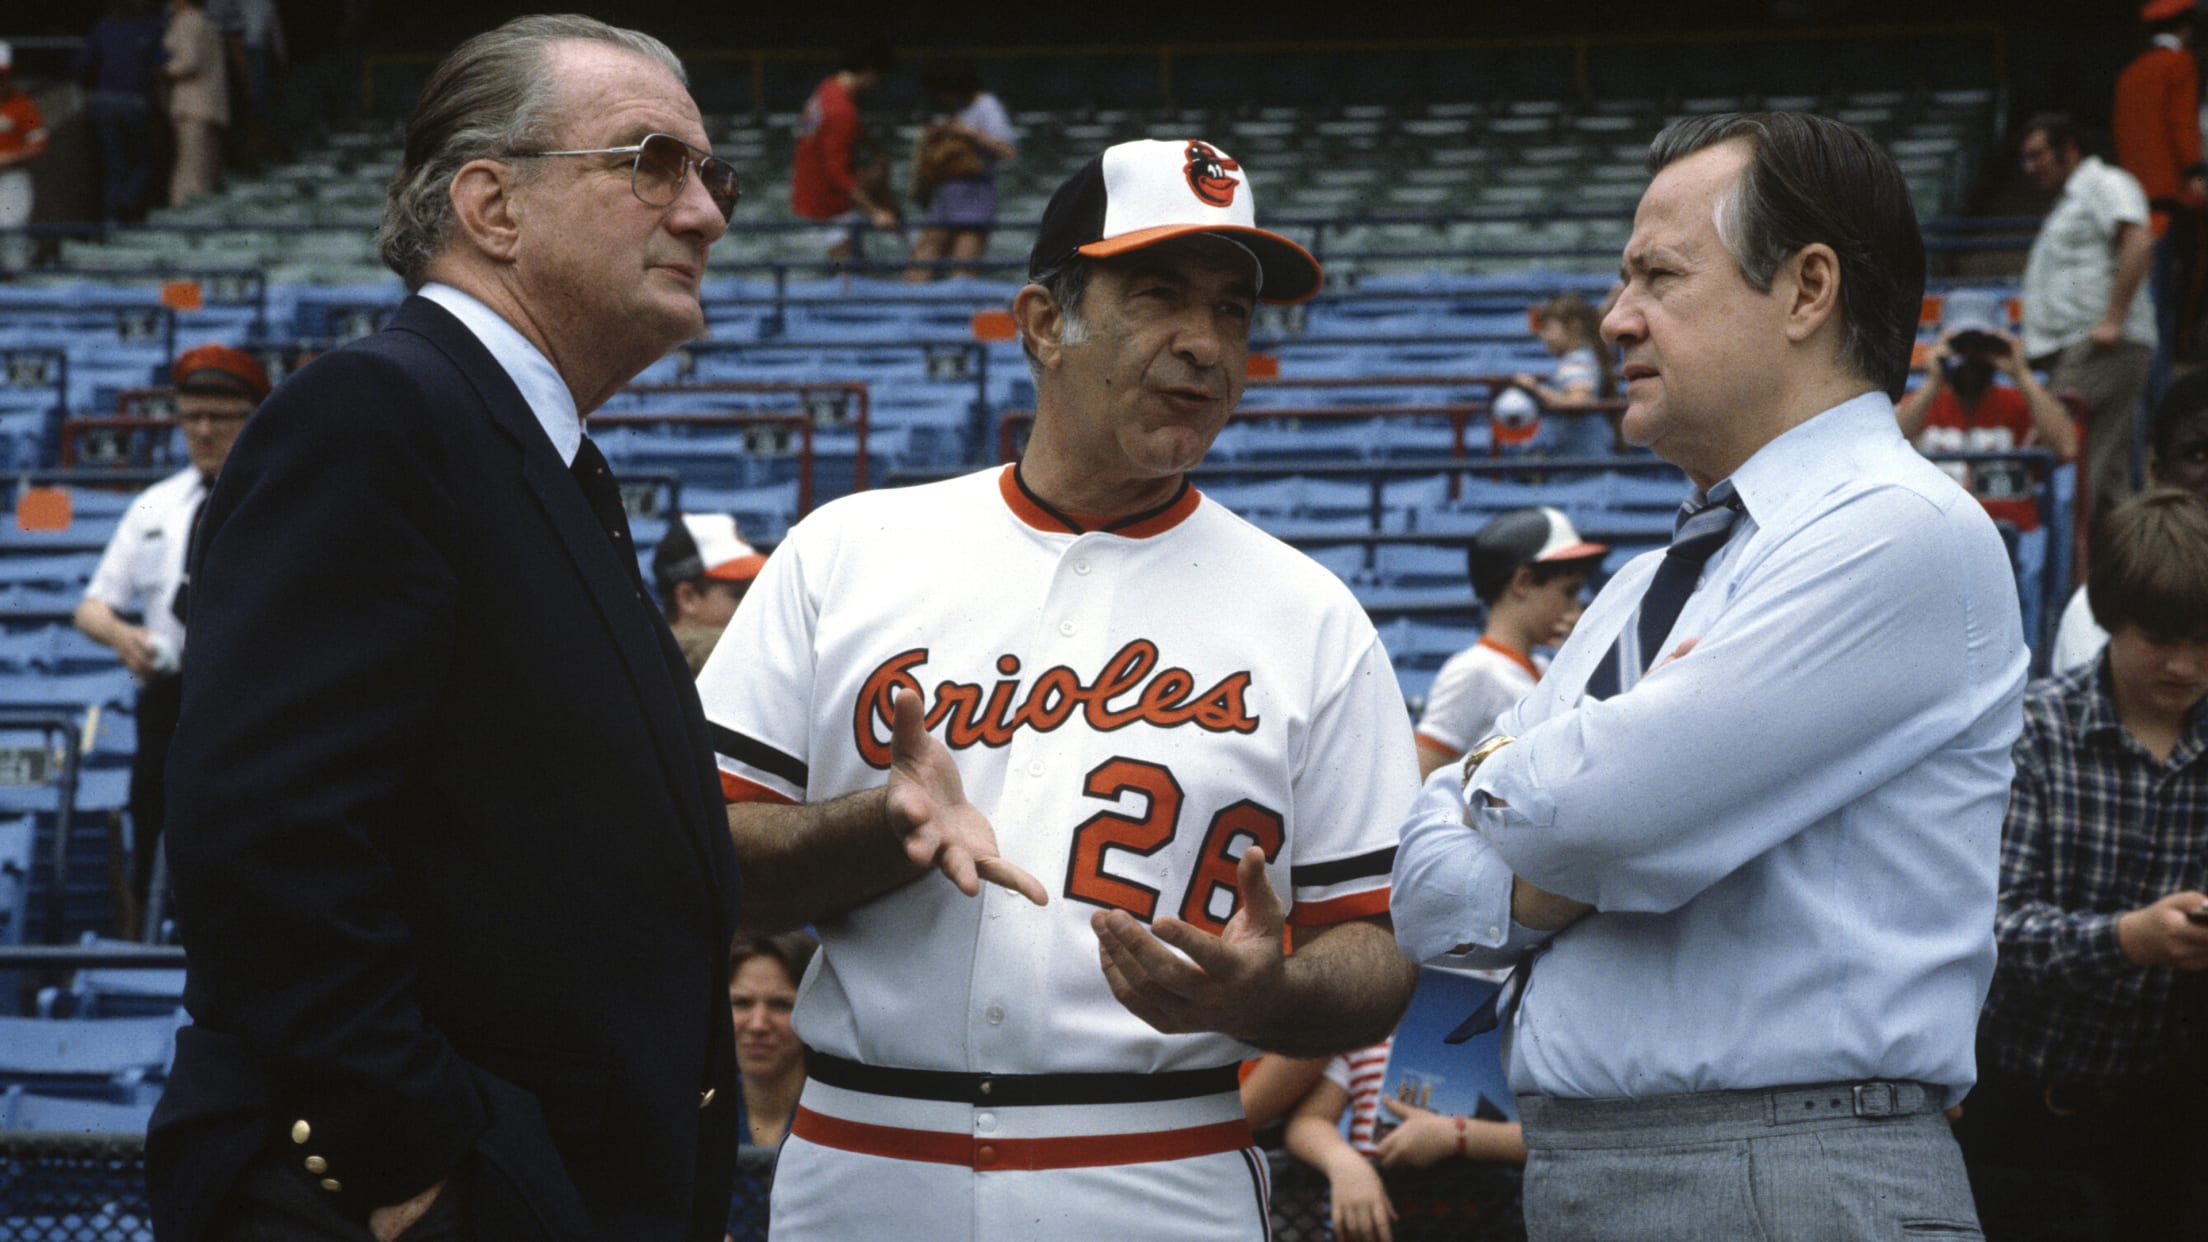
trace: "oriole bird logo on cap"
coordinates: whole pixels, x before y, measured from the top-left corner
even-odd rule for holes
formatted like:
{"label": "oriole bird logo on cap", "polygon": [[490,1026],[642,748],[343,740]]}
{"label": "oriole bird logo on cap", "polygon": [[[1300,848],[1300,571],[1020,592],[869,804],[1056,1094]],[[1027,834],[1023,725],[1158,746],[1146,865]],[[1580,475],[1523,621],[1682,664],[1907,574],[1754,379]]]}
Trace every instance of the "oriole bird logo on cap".
{"label": "oriole bird logo on cap", "polygon": [[1239,180],[1227,174],[1239,171],[1239,163],[1225,157],[1206,142],[1191,139],[1187,148],[1184,169],[1190,188],[1199,200],[1211,206],[1223,208],[1231,205]]}

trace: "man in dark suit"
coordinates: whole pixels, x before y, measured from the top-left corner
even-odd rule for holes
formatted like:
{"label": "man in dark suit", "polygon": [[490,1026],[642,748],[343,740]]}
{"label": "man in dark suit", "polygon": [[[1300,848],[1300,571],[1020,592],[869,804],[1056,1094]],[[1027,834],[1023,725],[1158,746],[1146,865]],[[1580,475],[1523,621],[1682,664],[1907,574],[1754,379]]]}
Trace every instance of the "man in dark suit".
{"label": "man in dark suit", "polygon": [[199,530],[182,720],[170,764],[169,842],[189,965],[189,1025],[147,1143],[155,1222],[162,1239],[719,1239],[739,1136],[725,973],[739,884],[698,701],[667,629],[645,597],[614,482],[580,420],[637,372],[704,327],[698,292],[708,246],[724,232],[737,189],[728,166],[705,156],[706,133],[675,58],[657,40],[586,19],[529,17],[462,44],[425,86],[386,213],[383,256],[415,292],[385,331],[324,356],[278,389],[238,445]]}

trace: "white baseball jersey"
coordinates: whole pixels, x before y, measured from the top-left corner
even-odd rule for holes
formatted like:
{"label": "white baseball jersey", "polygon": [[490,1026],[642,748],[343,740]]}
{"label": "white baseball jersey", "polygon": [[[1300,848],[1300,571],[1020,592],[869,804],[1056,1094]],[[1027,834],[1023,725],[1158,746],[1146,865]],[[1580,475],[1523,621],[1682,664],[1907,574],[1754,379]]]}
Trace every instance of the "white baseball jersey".
{"label": "white baseball jersey", "polygon": [[1505,646],[1483,635],[1475,644],[1451,657],[1440,669],[1430,689],[1416,731],[1417,736],[1450,753],[1461,755],[1491,732],[1495,720],[1534,688],[1546,662]]}
{"label": "white baseball jersey", "polygon": [[[1122,907],[1145,921],[1168,914],[1217,932],[1234,909],[1236,858],[1254,841],[1273,858],[1267,874],[1299,927],[1385,913],[1397,827],[1418,786],[1409,723],[1391,665],[1371,624],[1344,586],[1319,565],[1186,487],[1172,503],[1103,531],[1079,531],[1025,492],[1010,466],[921,487],[862,493],[833,502],[799,524],[769,560],[698,683],[730,798],[815,802],[884,784],[890,759],[890,688],[922,694],[928,727],[953,750],[968,798],[991,818],[1003,856],[1043,881],[1052,898],[1045,908],[989,884],[971,899],[935,873],[817,926],[823,945],[802,987],[794,1025],[808,1047],[869,1066],[995,1074],[1147,1073],[1229,1066],[1253,1051],[1223,1034],[1159,1034],[1112,997],[1089,921],[1097,907]],[[1223,1100],[998,1110],[864,1096],[809,1082],[805,1105],[852,1122],[1041,1142],[1163,1125],[1242,1126],[1230,1075]],[[777,1177],[776,1234],[802,1217]],[[851,1159],[841,1152],[820,1155],[821,1168]]]}

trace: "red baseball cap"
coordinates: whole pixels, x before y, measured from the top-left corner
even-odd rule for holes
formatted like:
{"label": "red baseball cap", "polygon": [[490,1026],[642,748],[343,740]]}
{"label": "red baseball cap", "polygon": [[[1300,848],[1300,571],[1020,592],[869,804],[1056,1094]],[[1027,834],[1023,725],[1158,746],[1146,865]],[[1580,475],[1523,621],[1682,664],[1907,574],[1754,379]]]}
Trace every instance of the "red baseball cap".
{"label": "red baseball cap", "polygon": [[189,350],[178,356],[172,367],[172,382],[179,392],[244,397],[257,404],[269,394],[272,384],[260,363],[249,354],[223,344],[209,343]]}

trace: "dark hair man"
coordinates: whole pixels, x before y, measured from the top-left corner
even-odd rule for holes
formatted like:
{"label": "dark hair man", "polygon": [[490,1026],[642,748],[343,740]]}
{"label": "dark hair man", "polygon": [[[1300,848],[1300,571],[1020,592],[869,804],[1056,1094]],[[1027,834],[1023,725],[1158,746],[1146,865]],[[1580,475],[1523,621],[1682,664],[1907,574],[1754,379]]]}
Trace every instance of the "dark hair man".
{"label": "dark hair man", "polygon": [[[885,1222],[914,1239],[1108,1238],[1139,1214],[1144,1237],[1179,1242],[1266,1236],[1266,1188],[1238,1091],[1236,1064],[1259,1047],[1310,1055],[1369,1045],[1394,1027],[1415,981],[1380,917],[1393,830],[1416,787],[1411,738],[1392,668],[1369,621],[1338,579],[1195,492],[1187,479],[1240,399],[1255,303],[1309,298],[1321,271],[1302,248],[1259,227],[1244,166],[1201,140],[1113,145],[1062,185],[1047,207],[1013,311],[1038,378],[1035,430],[1020,463],[924,487],[862,493],[821,508],[780,543],[701,677],[747,881],[747,919],[766,928],[815,923],[824,943],[795,1016],[811,1073],[774,1180],[772,1215],[777,1240],[843,1242]],[[1283,921],[1297,926],[1294,954],[1282,955]]]}
{"label": "dark hair man", "polygon": [[2033,368],[2048,371],[2048,388],[2082,393],[2086,402],[2086,453],[2081,481],[2088,489],[2095,518],[2133,491],[2133,442],[2158,336],[2147,283],[2154,245],[2147,198],[2133,175],[2083,152],[2076,126],[2060,115],[2046,113],[2027,122],[2019,151],[2025,174],[2043,191],[2059,194],[2030,250],[2023,282],[2023,342]]}
{"label": "dark hair man", "polygon": [[1397,853],[1393,906],[1399,936],[1416,959],[1518,966],[1499,1017],[1530,1158],[1523,1202],[1530,1237],[1584,1242],[1662,1236],[1857,1238],[1902,1233],[1902,1221],[1969,1232],[1975,1220],[1968,1181],[1944,1116],[1972,1083],[1971,1030],[1991,972],[1996,849],[2028,660],[2003,543],[1981,507],[1902,438],[1893,418],[1921,302],[1924,262],[1914,209],[1892,160],[1859,130],[1804,113],[1689,118],[1659,134],[1604,336],[1622,351],[1623,436],[1681,467],[1695,486],[1670,549],[1629,562],[1592,603],[1538,685],[1456,769],[1431,776]]}
{"label": "dark hair man", "polygon": [[698,282],[737,198],[672,54],[658,40],[585,18],[532,16],[464,42],[430,75],[386,207],[383,254],[414,292],[386,330],[322,356],[287,380],[248,428],[206,508],[170,796],[169,851],[190,963],[187,1026],[147,1143],[152,1202],[163,1238],[408,1238],[719,1240],[726,1220],[736,1145],[733,1038],[724,987],[738,883],[690,678],[643,584],[615,482],[582,420],[633,375],[703,328]]}

